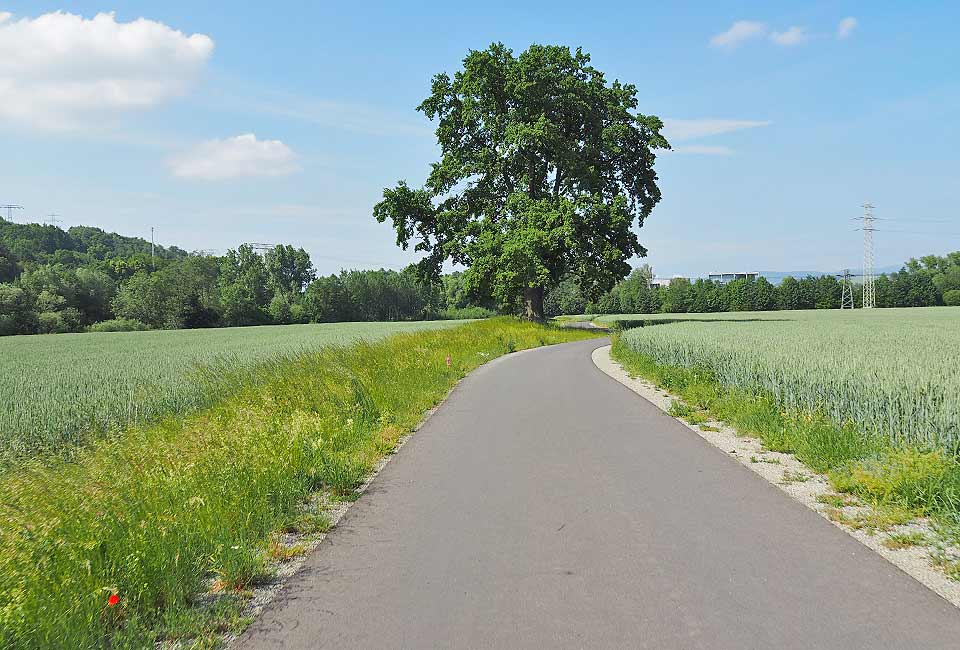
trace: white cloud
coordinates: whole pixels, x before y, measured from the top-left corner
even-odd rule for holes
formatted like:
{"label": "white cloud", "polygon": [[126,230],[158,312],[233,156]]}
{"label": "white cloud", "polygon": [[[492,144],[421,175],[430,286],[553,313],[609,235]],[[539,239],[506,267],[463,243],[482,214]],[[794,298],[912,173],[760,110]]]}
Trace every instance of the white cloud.
{"label": "white cloud", "polygon": [[293,99],[270,104],[253,105],[253,107],[266,113],[299,120],[325,127],[330,127],[372,136],[394,136],[398,135],[429,136],[434,132],[430,124],[425,121],[415,121],[406,114],[399,115],[366,105],[320,100],[304,101]]}
{"label": "white cloud", "polygon": [[730,148],[725,146],[703,145],[685,145],[687,146],[674,147],[669,151],[676,153],[683,153],[707,155],[731,155],[735,152]]}
{"label": "white cloud", "polygon": [[164,24],[142,18],[127,23],[117,22],[114,13],[100,13],[90,19],[60,11],[31,18],[14,19],[10,13],[0,13],[0,119],[43,128],[74,129],[102,125],[104,120],[120,112],[151,107],[185,92],[206,64],[214,48],[214,40],[203,34],[187,35]]}
{"label": "white cloud", "polygon": [[837,30],[837,38],[842,40],[848,38],[858,25],[858,20],[854,17],[847,17],[840,21]]}
{"label": "white cloud", "polygon": [[[688,120],[667,118],[663,120],[664,124],[663,133],[669,142],[674,143],[721,135],[754,128],[764,127],[770,125],[771,121],[749,120],[705,119]],[[730,155],[735,152],[727,146],[718,145],[686,144],[679,146],[674,146],[671,151],[677,153],[712,155]]]}
{"label": "white cloud", "polygon": [[746,129],[768,126],[771,121],[745,120],[708,119],[691,120],[672,119],[663,119],[664,123],[663,133],[669,142],[680,141],[729,133]]}
{"label": "white cloud", "polygon": [[203,180],[222,180],[243,177],[254,177],[259,176],[272,177],[286,175],[300,170],[295,152],[280,140],[259,140],[251,133],[220,140],[212,140],[201,143],[192,149],[170,160],[170,169],[175,176],[183,178]]}
{"label": "white cloud", "polygon": [[715,47],[727,49],[733,49],[743,42],[754,38],[761,37],[767,33],[767,27],[765,23],[760,22],[743,20],[734,22],[728,30],[714,36],[710,40],[710,44]]}
{"label": "white cloud", "polygon": [[792,26],[782,32],[771,32],[770,39],[775,43],[782,46],[792,46],[800,44],[807,40],[807,34],[803,28],[796,26]]}

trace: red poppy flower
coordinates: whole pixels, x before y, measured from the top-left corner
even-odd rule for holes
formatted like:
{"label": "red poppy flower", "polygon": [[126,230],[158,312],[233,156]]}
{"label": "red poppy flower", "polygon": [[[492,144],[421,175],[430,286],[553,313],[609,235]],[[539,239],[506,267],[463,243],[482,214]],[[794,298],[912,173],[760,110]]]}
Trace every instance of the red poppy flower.
{"label": "red poppy flower", "polygon": [[111,607],[115,606],[119,603],[120,599],[118,595],[116,594],[111,594],[108,599],[108,606]]}

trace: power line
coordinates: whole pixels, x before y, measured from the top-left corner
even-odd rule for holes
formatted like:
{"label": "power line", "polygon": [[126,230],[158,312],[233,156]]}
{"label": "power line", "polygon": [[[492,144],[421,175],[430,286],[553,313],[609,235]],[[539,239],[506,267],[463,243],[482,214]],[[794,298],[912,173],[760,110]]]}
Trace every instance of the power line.
{"label": "power line", "polygon": [[23,210],[23,206],[21,205],[7,204],[9,205],[0,205],[0,209],[7,209],[7,221],[13,221],[12,215],[14,210]]}
{"label": "power line", "polygon": [[960,233],[937,231],[939,232],[906,230],[898,229],[885,229],[875,229],[875,231],[901,233],[907,234],[930,235],[937,236],[937,235],[960,236]]}
{"label": "power line", "polygon": [[946,219],[935,219],[913,218],[900,218],[895,217],[886,219],[892,221],[896,222],[921,223],[945,223],[952,224],[956,223],[956,220]]}

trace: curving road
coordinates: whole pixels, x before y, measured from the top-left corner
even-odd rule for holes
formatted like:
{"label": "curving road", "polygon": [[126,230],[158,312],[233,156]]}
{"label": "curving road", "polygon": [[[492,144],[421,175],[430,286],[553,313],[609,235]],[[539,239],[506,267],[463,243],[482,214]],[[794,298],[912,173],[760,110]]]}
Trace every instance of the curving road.
{"label": "curving road", "polygon": [[960,646],[960,611],[592,366],[590,351],[606,342],[600,339],[518,353],[492,362],[472,373],[382,472],[263,615],[237,643],[240,648],[447,648],[858,649],[955,648]]}

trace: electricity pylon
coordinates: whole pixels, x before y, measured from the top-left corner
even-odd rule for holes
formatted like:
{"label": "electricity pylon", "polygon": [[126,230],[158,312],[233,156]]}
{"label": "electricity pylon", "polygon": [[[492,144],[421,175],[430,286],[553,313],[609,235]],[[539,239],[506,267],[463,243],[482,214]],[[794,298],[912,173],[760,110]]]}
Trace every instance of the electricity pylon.
{"label": "electricity pylon", "polygon": [[862,230],[864,234],[863,302],[862,307],[866,309],[874,308],[876,303],[874,264],[873,233],[877,230],[874,226],[875,218],[873,214],[874,205],[866,202],[863,206],[864,212],[862,217],[855,218],[855,220],[862,220]]}
{"label": "electricity pylon", "polygon": [[844,269],[842,276],[842,282],[841,309],[854,309],[853,289],[852,284],[850,269]]}
{"label": "electricity pylon", "polygon": [[7,210],[7,220],[12,222],[12,218],[13,210],[23,210],[23,206],[11,204],[5,205],[0,205],[0,209],[4,209]]}

